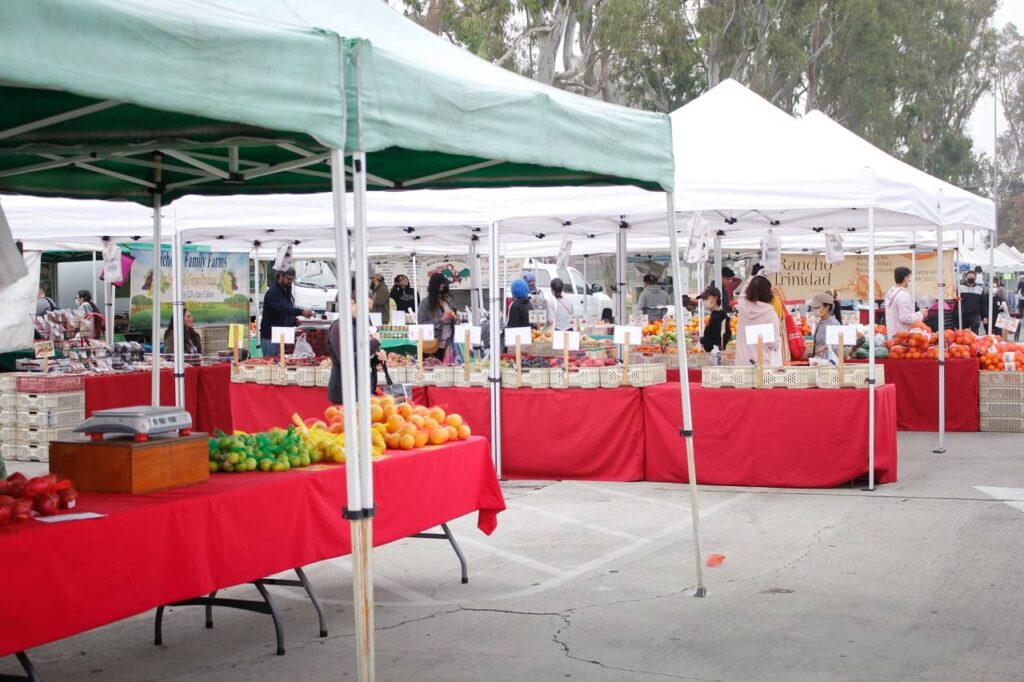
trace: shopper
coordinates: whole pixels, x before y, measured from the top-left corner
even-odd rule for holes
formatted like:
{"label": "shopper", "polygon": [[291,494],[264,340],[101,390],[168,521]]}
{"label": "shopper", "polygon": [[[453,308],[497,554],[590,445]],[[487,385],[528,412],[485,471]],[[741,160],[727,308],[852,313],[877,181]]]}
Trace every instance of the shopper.
{"label": "shopper", "polygon": [[[339,319],[333,322],[329,329],[328,336],[328,349],[331,360],[331,368],[328,386],[328,399],[330,403],[337,405],[343,404],[343,398],[340,359],[340,346]],[[386,361],[386,354],[381,348],[380,341],[376,338],[370,338],[370,392],[373,396],[377,391],[377,367]],[[352,282],[352,296],[350,307],[353,330],[353,339],[356,339],[356,328],[357,308],[355,298],[355,283]],[[358,365],[356,360],[357,354],[353,351],[354,371],[357,371]],[[368,306],[372,306],[373,299],[368,300]],[[355,393],[358,400],[358,387]]]}
{"label": "shopper", "polygon": [[47,296],[44,287],[40,286],[38,289],[38,296],[36,306],[36,316],[39,317],[46,315],[47,313],[58,309],[57,305],[51,298]]}
{"label": "shopper", "polygon": [[709,312],[710,318],[704,329],[704,333],[700,338],[700,342],[705,351],[710,352],[716,347],[723,352],[731,339],[731,331],[728,314],[722,307],[722,293],[715,287],[708,287],[702,294],[705,310]]}
{"label": "shopper", "polygon": [[553,327],[555,331],[570,331],[572,323],[575,313],[573,304],[564,295],[564,283],[560,278],[556,278],[551,281],[550,287],[554,301],[552,314],[553,320]]}
{"label": "shopper", "polygon": [[261,343],[264,356],[273,356],[278,355],[280,351],[278,341],[272,338],[272,329],[276,327],[295,327],[299,316],[309,319],[313,316],[312,310],[295,307],[292,289],[296,274],[294,268],[290,267],[275,273],[275,282],[266,292],[264,298],[260,332]]}
{"label": "shopper", "polygon": [[738,277],[732,269],[726,266],[722,268],[721,273],[725,296],[722,302],[723,307],[728,308],[734,301],[735,290],[742,284],[742,280]]}
{"label": "shopper", "polygon": [[773,341],[763,343],[764,352],[763,361],[765,366],[781,366],[783,362],[782,353],[782,344],[783,340],[780,319],[773,304],[772,284],[766,276],[758,274],[751,278],[738,305],[738,321],[736,345],[736,366],[746,367],[757,363],[757,343],[747,343],[745,332],[747,327],[757,325],[771,325],[773,329]]}
{"label": "shopper", "polygon": [[429,324],[434,325],[434,343],[430,343],[428,347],[432,349],[428,354],[443,360],[446,351],[451,344],[457,317],[454,304],[450,296],[450,282],[442,273],[436,273],[431,276],[428,284],[427,299],[418,309],[418,323],[422,325]]}
{"label": "shopper", "polygon": [[[812,351],[809,356],[821,359],[827,359],[829,349],[838,354],[841,350],[834,345],[830,347],[827,343],[827,327],[832,326],[837,326],[841,324],[833,314],[835,307],[835,300],[831,294],[823,293],[815,296],[812,301],[812,308],[816,311],[820,318],[814,330]],[[850,339],[851,343],[855,339]]]}
{"label": "shopper", "polygon": [[646,314],[649,322],[662,319],[670,302],[670,296],[657,284],[658,278],[652,274],[648,274],[643,277],[644,288],[637,300],[636,308]]}
{"label": "shopper", "polygon": [[[1018,316],[1018,318],[1024,318],[1024,273],[1019,278],[1016,291],[1017,301],[1016,305]],[[1015,340],[1019,341],[1021,328],[1024,324],[1024,319],[1018,326],[1017,330],[1015,333]]]}
{"label": "shopper", "polygon": [[510,292],[513,298],[513,301],[509,309],[508,317],[506,323],[506,328],[518,328],[530,326],[529,317],[529,312],[533,309],[528,284],[523,278],[512,282],[510,286]]}
{"label": "shopper", "polygon": [[394,283],[390,293],[391,300],[395,301],[396,309],[401,312],[410,313],[414,310],[418,301],[418,297],[415,291],[410,285],[409,278],[403,274],[399,274],[394,279]]}
{"label": "shopper", "polygon": [[381,325],[390,325],[390,292],[384,281],[384,276],[379,273],[375,273],[371,278],[370,282],[372,306],[371,312],[381,314]]}
{"label": "shopper", "polygon": [[533,272],[527,271],[522,274],[522,279],[528,286],[530,300],[533,310],[542,310],[546,311],[546,319],[545,324],[541,324],[533,325],[539,328],[553,323],[553,316],[546,297],[543,292],[538,287],[536,276]]}
{"label": "shopper", "polygon": [[901,331],[908,332],[912,324],[923,321],[923,314],[915,309],[915,305],[909,289],[911,283],[912,273],[910,269],[902,266],[894,269],[894,276],[895,286],[891,287],[886,295],[884,303],[887,334],[891,337]]}
{"label": "shopper", "polygon": [[99,317],[99,309],[92,300],[92,295],[90,291],[82,289],[77,292],[76,301],[76,313],[80,314],[83,321],[82,331],[88,330],[89,335],[93,338],[98,337],[102,332],[102,325]]}
{"label": "shopper", "polygon": [[978,273],[973,271],[967,273],[964,283],[958,287],[960,311],[964,328],[969,329],[977,334],[980,330],[982,323],[987,321],[988,312],[987,291],[984,286],[978,279]]}
{"label": "shopper", "polygon": [[[202,354],[202,347],[200,335],[194,327],[194,319],[190,311],[186,309],[183,313],[183,342],[184,354]],[[164,342],[164,353],[173,353],[175,348],[173,322],[173,317],[165,332],[163,340]]]}

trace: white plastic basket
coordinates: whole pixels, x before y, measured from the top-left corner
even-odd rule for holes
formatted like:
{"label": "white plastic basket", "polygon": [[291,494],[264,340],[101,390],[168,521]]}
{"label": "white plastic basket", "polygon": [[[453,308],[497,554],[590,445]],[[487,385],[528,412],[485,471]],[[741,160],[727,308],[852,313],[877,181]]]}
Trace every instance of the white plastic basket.
{"label": "white plastic basket", "polygon": [[[602,384],[602,377],[605,373],[604,368],[578,368],[577,370],[569,372],[568,388],[574,388],[593,389],[600,388]],[[565,388],[565,372],[560,368],[552,368],[549,372],[549,388]]]}
{"label": "white plastic basket", "polygon": [[236,366],[233,370],[231,376],[231,381],[235,383],[257,383],[258,373],[258,367],[253,365],[248,365],[243,363]]}
{"label": "white plastic basket", "polygon": [[471,369],[469,375],[469,380],[467,381],[464,369],[461,365],[453,368],[453,386],[460,387],[478,387],[487,386],[489,382],[490,372],[490,368],[476,369]]}
{"label": "white plastic basket", "polygon": [[756,378],[756,369],[752,367],[719,366],[701,368],[702,378],[702,387],[709,388],[753,388]]}
{"label": "white plastic basket", "polygon": [[85,419],[84,409],[59,410],[49,409],[26,411],[19,414],[17,423],[19,427],[34,427],[48,429],[70,429],[75,427]]}
{"label": "white plastic basket", "polygon": [[998,386],[1005,387],[1024,387],[1024,371],[981,371],[979,374],[979,380],[981,388]]}
{"label": "white plastic basket", "polygon": [[452,367],[442,366],[431,368],[424,368],[421,384],[427,386],[448,387],[453,385]]}
{"label": "white plastic basket", "polygon": [[23,443],[16,446],[16,457],[18,461],[37,462],[48,462],[49,443]]}
{"label": "white plastic basket", "polygon": [[78,392],[33,394],[23,393],[17,394],[17,406],[20,411],[27,411],[53,409],[76,409],[85,410],[85,394],[83,390]]}
{"label": "white plastic basket", "polygon": [[1024,433],[1024,418],[1016,417],[990,417],[982,416],[980,422],[980,430],[983,432],[999,432]]}
{"label": "white plastic basket", "polygon": [[324,388],[328,387],[330,379],[331,369],[331,365],[321,365],[321,366],[314,368],[315,374],[315,386]]}
{"label": "white plastic basket", "polygon": [[[413,372],[410,372],[410,368],[403,366],[394,366],[388,365],[388,372],[394,384],[411,383]],[[386,381],[382,371],[379,377],[379,381]]]}
{"label": "white plastic basket", "polygon": [[529,388],[538,389],[550,387],[551,379],[551,370],[548,368],[523,368],[521,373],[522,381],[521,385],[517,381],[517,373],[515,368],[502,368],[501,378],[503,387],[512,388]]}
{"label": "white plastic basket", "polygon": [[32,444],[41,445],[46,445],[54,441],[78,439],[76,434],[69,428],[51,428],[32,426],[24,428],[20,427],[22,436],[20,441],[22,445]]}
{"label": "white plastic basket", "polygon": [[[797,366],[790,367],[779,367],[765,368],[763,372],[763,388],[779,388],[794,389],[813,388],[817,386],[817,375],[816,368]],[[755,368],[755,387],[757,380]]]}
{"label": "white plastic basket", "polygon": [[0,459],[8,461],[18,461],[19,447],[17,444],[0,443]]}
{"label": "white plastic basket", "polygon": [[312,387],[316,386],[316,377],[317,367],[309,366],[293,366],[285,368],[281,376],[285,385],[293,385],[305,387]]}
{"label": "white plastic basket", "polygon": [[5,426],[12,426],[17,424],[19,412],[16,408],[8,408],[4,409],[0,409],[0,427]]}
{"label": "white plastic basket", "polygon": [[1024,386],[992,386],[986,385],[980,387],[980,402],[1024,402]]}
{"label": "white plastic basket", "polygon": [[271,365],[259,365],[255,366],[255,383],[262,385],[276,385],[283,384],[283,380],[281,368],[279,364]]}
{"label": "white plastic basket", "polygon": [[994,418],[1019,418],[1024,419],[1024,402],[981,402],[979,406],[980,416]]}
{"label": "white plastic basket", "polygon": [[[666,369],[664,365],[656,364],[631,365],[628,369],[625,386],[642,387],[649,386],[666,382]],[[615,365],[604,369],[601,379],[603,388],[614,388],[622,386],[622,377],[625,370],[624,365]]]}
{"label": "white plastic basket", "polygon": [[[817,387],[826,389],[839,388],[868,388],[869,369],[867,365],[859,363],[845,365],[843,383],[840,384],[839,370],[837,366],[817,367]],[[885,366],[878,364],[875,369],[875,386],[882,386],[885,382]]]}
{"label": "white plastic basket", "polygon": [[13,445],[18,444],[21,440],[21,432],[19,428],[15,426],[4,426],[0,428],[0,444]]}

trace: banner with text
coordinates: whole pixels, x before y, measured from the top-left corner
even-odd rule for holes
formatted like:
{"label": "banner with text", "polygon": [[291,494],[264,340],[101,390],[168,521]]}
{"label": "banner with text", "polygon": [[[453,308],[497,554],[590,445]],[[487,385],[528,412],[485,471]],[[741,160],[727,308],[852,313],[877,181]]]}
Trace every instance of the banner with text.
{"label": "banner with text", "polygon": [[[197,325],[212,324],[244,323],[248,321],[250,304],[247,289],[249,263],[247,253],[185,252],[183,267],[183,294],[186,308],[191,312]],[[148,330],[151,324],[152,296],[154,283],[153,250],[133,249],[134,262],[131,269],[131,287],[130,325],[132,329]],[[172,280],[171,253],[166,249],[161,252],[161,275],[160,279],[161,317],[165,327],[171,318]]]}
{"label": "banner with text", "polygon": [[[868,256],[847,256],[843,262],[830,264],[823,255],[806,255],[782,254],[782,272],[770,276],[773,283],[781,288],[787,299],[808,299],[827,290],[837,290],[840,299],[867,300],[869,295]],[[917,254],[915,264],[910,253],[890,254],[878,254],[875,259],[876,279],[873,290],[875,300],[883,299],[887,290],[894,285],[893,275],[895,268],[902,266],[913,269],[916,294],[919,299],[935,299],[937,288],[937,253]],[[953,264],[953,251],[945,251],[944,255],[946,298],[954,298],[957,290]]]}

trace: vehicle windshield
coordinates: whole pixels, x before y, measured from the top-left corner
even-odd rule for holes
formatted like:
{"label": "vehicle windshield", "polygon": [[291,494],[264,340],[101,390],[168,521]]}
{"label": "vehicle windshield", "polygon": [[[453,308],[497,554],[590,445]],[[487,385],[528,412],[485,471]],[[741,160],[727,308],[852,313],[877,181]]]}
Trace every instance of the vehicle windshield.
{"label": "vehicle windshield", "polygon": [[295,265],[297,273],[299,274],[298,280],[304,283],[309,283],[318,285],[327,288],[333,288],[337,286],[337,280],[332,269],[328,263],[320,261],[321,268],[317,269],[314,262],[309,262],[310,267],[305,267],[305,263],[297,261]]}

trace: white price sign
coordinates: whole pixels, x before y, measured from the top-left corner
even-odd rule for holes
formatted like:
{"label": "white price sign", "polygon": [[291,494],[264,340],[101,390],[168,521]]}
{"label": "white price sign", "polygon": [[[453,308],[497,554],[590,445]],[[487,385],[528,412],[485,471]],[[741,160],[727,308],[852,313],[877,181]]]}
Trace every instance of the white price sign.
{"label": "white price sign", "polygon": [[391,316],[391,325],[402,326],[406,324],[406,313],[403,311],[392,311]]}
{"label": "white price sign", "polygon": [[627,343],[627,337],[629,345],[640,345],[642,342],[642,328],[638,326],[626,326],[618,325],[614,327],[614,333],[613,342],[616,344],[623,344]]}
{"label": "white price sign", "polygon": [[369,314],[370,324],[375,328],[382,326],[383,322],[383,318],[382,313],[377,313],[371,312]]}
{"label": "white price sign", "polygon": [[532,324],[545,324],[547,321],[547,312],[544,310],[529,310],[529,322]]}
{"label": "white price sign", "polygon": [[460,344],[465,342],[466,333],[469,332],[471,344],[477,344],[481,343],[481,327],[468,325],[459,325],[455,326],[454,339],[455,342]]}
{"label": "white price sign", "polygon": [[532,329],[528,327],[520,327],[518,328],[507,328],[504,332],[506,345],[514,345],[518,341],[521,346],[531,345],[532,339]]}
{"label": "white price sign", "polygon": [[775,329],[773,324],[761,324],[759,325],[752,325],[745,327],[745,341],[749,344],[757,344],[759,337],[763,343],[770,343],[775,341]]}
{"label": "white price sign", "polygon": [[578,351],[580,347],[581,334],[578,332],[556,332],[552,333],[553,350],[563,350]]}
{"label": "white price sign", "polygon": [[271,341],[275,343],[294,344],[295,340],[295,327],[272,327],[271,334]]}
{"label": "white price sign", "polygon": [[855,325],[831,325],[826,328],[826,345],[838,345],[840,336],[842,334],[842,342],[844,346],[852,346],[856,344],[857,334],[857,329]]}
{"label": "white price sign", "polygon": [[1012,317],[1006,313],[1002,313],[997,316],[995,326],[1009,333],[1014,333],[1018,330],[1020,323],[1020,319]]}
{"label": "white price sign", "polygon": [[407,335],[410,341],[429,341],[434,340],[434,325],[409,325],[407,328]]}

